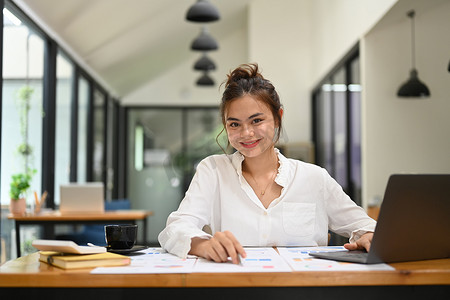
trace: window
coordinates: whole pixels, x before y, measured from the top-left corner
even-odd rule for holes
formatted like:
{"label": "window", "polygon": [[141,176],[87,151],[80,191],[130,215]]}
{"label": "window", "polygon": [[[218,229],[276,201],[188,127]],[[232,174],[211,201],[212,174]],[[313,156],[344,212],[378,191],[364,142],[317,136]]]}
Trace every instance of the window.
{"label": "window", "polygon": [[358,49],[356,46],[314,90],[312,99],[313,115],[313,140],[316,146],[315,151],[316,163],[326,169],[336,180],[356,203],[360,205],[361,181],[360,176],[361,170],[360,103],[360,95],[361,89],[359,77],[359,62]]}
{"label": "window", "polygon": [[[326,169],[343,188],[346,193],[359,205],[361,205],[361,119],[360,111],[361,99],[361,88],[359,76],[359,51],[357,45],[350,52],[322,81],[314,90],[312,97],[313,119],[313,141],[316,146],[315,151],[316,163]],[[333,234],[329,244],[342,244],[346,240]]]}
{"label": "window", "polygon": [[87,182],[87,167],[88,135],[88,117],[90,92],[90,88],[88,80],[84,77],[81,76],[78,81],[78,114],[77,147],[77,182]]}
{"label": "window", "polygon": [[93,160],[92,167],[92,181],[103,182],[105,178],[104,174],[105,170],[105,140],[106,136],[105,131],[106,114],[105,113],[106,101],[106,97],[104,93],[97,89],[96,88],[94,92],[93,115],[93,143],[92,156]]}
{"label": "window", "polygon": [[107,143],[106,148],[106,170],[105,187],[106,199],[110,200],[114,198],[118,198],[118,153],[118,143],[119,139],[118,134],[119,125],[120,121],[118,117],[119,105],[118,101],[114,99],[109,99],[107,102],[107,126],[106,139]]}
{"label": "window", "polygon": [[55,176],[55,204],[59,204],[59,185],[70,182],[70,168],[71,126],[72,89],[73,83],[74,65],[62,54],[58,52],[57,61],[57,75],[56,98],[56,113],[55,156]]}
{"label": "window", "polygon": [[147,240],[155,244],[157,243],[157,235],[164,228],[168,215],[178,207],[190,183],[196,167],[200,160],[211,154],[224,153],[214,140],[223,127],[221,121],[217,107],[196,108],[192,107],[178,108],[127,108],[127,132],[128,138],[126,142],[127,148],[127,166],[126,170],[127,178],[127,192],[126,196],[131,202],[133,207],[138,207],[142,209],[158,210],[158,214],[149,219]]}
{"label": "window", "polygon": [[[41,180],[42,168],[41,164],[42,146],[43,91],[44,41],[41,36],[24,22],[21,18],[5,8],[4,14],[3,56],[2,131],[1,136],[2,140],[1,157],[1,204],[9,204],[9,185],[12,174],[27,172],[31,169],[36,171],[31,183],[30,191],[41,193]],[[28,196],[27,203],[33,205],[34,198]]]}
{"label": "window", "polygon": [[[59,203],[59,186],[70,181],[87,182],[93,179],[105,182],[106,149],[107,92],[68,56],[63,49],[31,20],[11,1],[5,0],[3,12],[3,38],[0,42],[3,58],[1,105],[1,198],[2,210],[0,228],[0,233],[6,244],[6,259],[14,258],[15,251],[11,254],[14,223],[6,218],[8,212],[10,183],[12,174],[25,172],[30,169],[35,171],[27,197],[27,209],[32,211],[34,207],[34,190],[40,196],[44,190],[48,191],[46,207],[55,208]],[[117,137],[118,125],[113,121],[114,128],[108,135],[114,137],[113,149],[108,149],[109,156],[108,167],[112,176],[110,180],[118,186],[118,172],[114,172],[118,164]],[[21,231],[22,253],[33,251],[30,241],[40,235],[39,228],[29,226]],[[115,119],[120,106],[116,103],[109,109]],[[117,190],[112,190],[115,184],[111,184],[110,198],[117,194]]]}

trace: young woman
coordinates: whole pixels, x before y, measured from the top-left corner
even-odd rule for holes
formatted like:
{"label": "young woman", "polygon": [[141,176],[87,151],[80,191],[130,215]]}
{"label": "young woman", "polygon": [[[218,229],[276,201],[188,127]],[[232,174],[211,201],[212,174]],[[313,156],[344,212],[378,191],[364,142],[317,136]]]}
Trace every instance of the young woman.
{"label": "young woman", "polygon": [[[231,146],[236,149],[236,153],[209,156],[200,162],[187,192],[177,211],[169,215],[166,228],[158,236],[161,246],[169,252],[182,257],[192,254],[218,262],[225,262],[230,257],[234,263],[239,263],[238,255],[246,256],[243,246],[322,246],[328,244],[328,230],[350,237],[350,242],[344,246],[349,250],[362,249],[369,250],[376,222],[372,219],[346,195],[337,182],[323,169],[315,165],[284,157],[275,147],[281,133],[283,110],[278,95],[273,85],[260,74],[257,64],[240,65],[230,73],[226,82],[221,104],[221,117]],[[201,229],[206,225],[210,225],[212,236]]]}

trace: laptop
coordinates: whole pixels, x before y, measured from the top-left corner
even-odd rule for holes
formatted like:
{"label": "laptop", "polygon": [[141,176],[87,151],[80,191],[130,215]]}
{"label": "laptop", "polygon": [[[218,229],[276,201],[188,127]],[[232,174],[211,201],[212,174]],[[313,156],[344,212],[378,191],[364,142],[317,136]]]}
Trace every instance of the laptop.
{"label": "laptop", "polygon": [[95,182],[91,183],[73,183],[60,185],[60,207],[59,207],[61,214],[98,213],[104,213],[104,185],[100,182]]}
{"label": "laptop", "polygon": [[368,253],[364,251],[348,251],[313,253],[309,254],[315,257],[341,261],[371,264],[446,258],[450,257],[450,174],[396,174],[389,177],[379,215],[370,250]]}

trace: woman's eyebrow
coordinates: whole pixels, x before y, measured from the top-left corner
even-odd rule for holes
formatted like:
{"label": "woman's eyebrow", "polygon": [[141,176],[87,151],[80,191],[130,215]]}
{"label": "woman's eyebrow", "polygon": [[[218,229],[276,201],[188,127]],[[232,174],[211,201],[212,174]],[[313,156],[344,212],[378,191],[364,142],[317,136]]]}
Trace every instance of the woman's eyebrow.
{"label": "woman's eyebrow", "polygon": [[[252,115],[247,118],[248,120],[251,119],[252,119],[259,116],[264,115],[264,113],[256,113]],[[225,120],[228,121],[240,121],[240,119],[231,117],[229,117]]]}
{"label": "woman's eyebrow", "polygon": [[264,115],[264,113],[256,113],[254,114],[249,117],[248,118],[248,119],[252,119],[259,116]]}

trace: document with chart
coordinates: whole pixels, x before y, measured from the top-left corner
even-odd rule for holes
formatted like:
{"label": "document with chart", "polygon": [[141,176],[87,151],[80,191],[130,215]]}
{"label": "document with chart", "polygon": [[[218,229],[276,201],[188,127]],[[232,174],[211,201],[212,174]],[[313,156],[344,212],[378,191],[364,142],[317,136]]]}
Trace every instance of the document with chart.
{"label": "document with chart", "polygon": [[141,274],[184,273],[191,273],[196,262],[197,258],[194,256],[183,259],[169,253],[168,253],[161,248],[147,248],[149,249],[141,250],[131,257],[131,263],[127,266],[123,267],[100,267],[91,271],[91,274]]}
{"label": "document with chart", "polygon": [[201,258],[199,258],[194,268],[194,272],[217,272],[221,273],[230,272],[291,272],[292,270],[289,266],[272,247],[265,248],[257,247],[253,248],[245,247],[245,249],[247,256],[241,259],[241,264],[234,264],[230,261],[223,263],[217,263]]}
{"label": "document with chart", "polygon": [[394,270],[394,268],[384,263],[378,264],[370,264],[372,265],[353,263],[341,262],[330,260],[314,258],[308,254],[314,252],[344,251],[349,251],[342,246],[326,246],[322,247],[276,247],[280,255],[290,266],[295,271],[352,271],[365,270],[369,271],[380,270]]}

